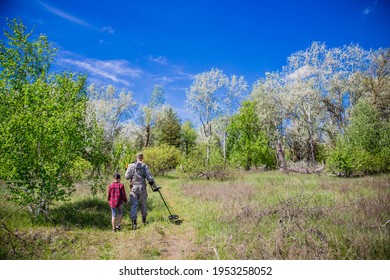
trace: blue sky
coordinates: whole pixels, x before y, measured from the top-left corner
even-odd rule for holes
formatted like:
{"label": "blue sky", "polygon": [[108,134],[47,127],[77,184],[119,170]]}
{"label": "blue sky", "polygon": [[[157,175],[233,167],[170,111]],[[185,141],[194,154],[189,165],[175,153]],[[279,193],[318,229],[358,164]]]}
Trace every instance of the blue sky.
{"label": "blue sky", "polygon": [[114,85],[118,88],[130,89],[139,103],[144,102],[150,95],[154,85],[159,84],[165,87],[166,101],[173,106],[183,120],[189,115],[184,111],[185,89],[190,87],[195,75],[214,67],[222,69],[228,75],[244,75],[250,86],[267,72],[279,70],[286,64],[287,57],[296,51],[308,48],[313,41],[325,42],[328,47],[334,47],[352,43],[357,43],[366,49],[390,48],[390,0],[342,0],[258,1],[244,0],[214,1],[210,0],[184,1],[113,0],[109,1],[87,0],[72,1],[54,0],[0,0],[0,23],[3,31],[7,18],[20,17],[28,28],[35,26],[35,34],[44,33],[59,49],[52,71],[68,70],[87,73],[89,82]]}

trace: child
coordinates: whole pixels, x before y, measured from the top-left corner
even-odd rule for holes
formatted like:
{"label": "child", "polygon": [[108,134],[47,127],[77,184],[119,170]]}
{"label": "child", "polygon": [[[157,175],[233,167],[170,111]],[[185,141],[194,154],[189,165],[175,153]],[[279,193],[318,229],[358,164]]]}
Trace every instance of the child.
{"label": "child", "polygon": [[112,218],[111,220],[112,224],[112,232],[115,232],[117,230],[121,230],[121,220],[123,213],[123,207],[122,202],[127,203],[127,200],[124,186],[120,181],[121,177],[119,173],[114,175],[115,182],[111,183],[111,184],[108,189],[108,196],[107,198],[109,202],[110,208],[111,206]]}

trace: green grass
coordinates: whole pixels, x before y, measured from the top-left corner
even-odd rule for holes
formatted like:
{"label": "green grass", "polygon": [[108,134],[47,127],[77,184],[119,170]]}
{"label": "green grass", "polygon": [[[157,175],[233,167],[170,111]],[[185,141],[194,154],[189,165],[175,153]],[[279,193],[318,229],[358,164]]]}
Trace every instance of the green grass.
{"label": "green grass", "polygon": [[390,175],[383,175],[349,179],[326,176],[289,174],[273,172],[244,172],[225,182],[203,179],[191,180],[173,175],[155,178],[171,211],[181,217],[177,222],[168,221],[168,212],[158,193],[149,192],[148,206],[149,212],[147,226],[140,225],[138,231],[131,231],[127,204],[123,220],[124,230],[113,234],[110,225],[110,211],[104,192],[93,197],[83,185],[78,186],[76,192],[68,202],[57,203],[52,209],[50,221],[32,218],[25,208],[13,214],[18,208],[6,198],[6,193],[2,192],[3,199],[0,208],[0,216],[9,230],[1,229],[0,234],[0,259],[217,259],[315,259],[390,259],[390,223],[385,224],[390,218]]}

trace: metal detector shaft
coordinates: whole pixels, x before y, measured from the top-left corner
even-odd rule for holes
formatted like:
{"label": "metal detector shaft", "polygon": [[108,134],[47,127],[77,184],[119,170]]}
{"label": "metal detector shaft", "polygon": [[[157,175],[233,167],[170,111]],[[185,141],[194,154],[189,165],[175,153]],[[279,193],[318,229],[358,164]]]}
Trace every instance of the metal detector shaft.
{"label": "metal detector shaft", "polygon": [[161,197],[170,215],[172,216],[172,214],[169,209],[169,208],[166,203],[159,189],[157,190]]}
{"label": "metal detector shaft", "polygon": [[159,187],[153,182],[151,185],[153,192],[159,192],[160,195],[170,215],[169,215],[168,219],[172,221],[174,221],[178,219],[180,217],[177,215],[173,215],[170,210],[161,192],[160,193],[160,188],[162,187]]}

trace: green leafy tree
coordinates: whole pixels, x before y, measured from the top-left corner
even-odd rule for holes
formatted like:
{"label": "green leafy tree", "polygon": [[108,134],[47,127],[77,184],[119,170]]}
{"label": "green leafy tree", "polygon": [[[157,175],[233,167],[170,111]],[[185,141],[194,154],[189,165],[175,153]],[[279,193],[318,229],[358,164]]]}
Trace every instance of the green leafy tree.
{"label": "green leafy tree", "polygon": [[14,200],[22,205],[29,205],[30,210],[36,214],[43,213],[48,214],[49,205],[54,201],[65,199],[72,190],[73,179],[70,175],[70,169],[74,160],[81,155],[84,148],[85,114],[86,100],[85,89],[85,77],[76,77],[71,74],[65,74],[54,77],[47,82],[39,79],[33,83],[24,85],[22,90],[14,100],[13,105],[14,113],[2,118],[0,126],[1,142],[0,151],[1,157],[0,161],[1,175],[12,192]]}
{"label": "green leafy tree", "polygon": [[23,85],[37,81],[38,78],[45,78],[56,51],[48,41],[46,36],[41,35],[33,40],[30,40],[34,31],[26,32],[26,28],[20,19],[14,19],[7,22],[8,30],[3,31],[7,42],[0,40],[0,79],[4,82],[7,89],[13,90],[13,95],[22,90]]}
{"label": "green leafy tree", "polygon": [[85,124],[86,94],[85,87],[86,77],[66,73],[59,75],[47,75],[53,52],[46,38],[42,36],[30,42],[31,32],[26,34],[25,29],[20,20],[13,20],[9,24],[10,31],[4,32],[9,42],[1,42],[0,97],[0,175],[12,193],[13,200],[21,205],[28,205],[30,210],[37,215],[44,213],[48,215],[49,206],[56,200],[63,200],[71,193],[73,181],[71,168],[83,153],[85,146]]}
{"label": "green leafy tree", "polygon": [[193,127],[190,121],[185,121],[181,126],[181,144],[182,150],[186,156],[187,158],[195,145],[197,138],[197,133],[195,129]]}
{"label": "green leafy tree", "polygon": [[161,145],[165,144],[177,147],[180,147],[181,129],[180,120],[176,112],[169,106],[164,106],[160,111],[158,115],[155,124],[154,135],[155,145]]}
{"label": "green leafy tree", "polygon": [[331,150],[328,160],[328,165],[331,171],[343,176],[348,176],[360,174],[365,174],[381,172],[389,170],[390,158],[390,143],[389,139],[390,131],[389,121],[385,122],[381,121],[379,109],[365,100],[361,100],[355,106],[351,114],[351,123],[347,129],[345,135],[341,136],[334,149]]}
{"label": "green leafy tree", "polygon": [[269,168],[275,167],[275,157],[273,151],[269,147],[269,141],[264,133],[260,130],[259,120],[256,111],[254,102],[244,101],[238,114],[234,116],[231,123],[228,128],[228,157],[231,162],[247,170],[253,167],[264,165]]}

